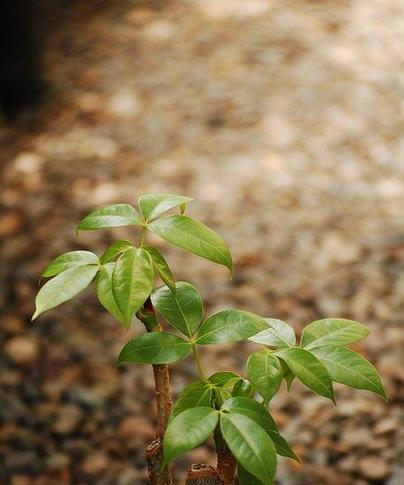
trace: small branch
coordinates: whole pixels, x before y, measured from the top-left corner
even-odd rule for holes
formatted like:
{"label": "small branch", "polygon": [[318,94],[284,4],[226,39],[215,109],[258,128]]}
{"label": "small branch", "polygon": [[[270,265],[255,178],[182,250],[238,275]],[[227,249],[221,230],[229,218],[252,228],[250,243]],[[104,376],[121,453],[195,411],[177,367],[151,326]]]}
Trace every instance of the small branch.
{"label": "small branch", "polygon": [[[146,449],[146,460],[148,465],[149,475],[149,480],[151,485],[172,485],[171,471],[169,466],[163,472],[161,468],[162,460],[162,442],[172,407],[171,390],[168,365],[164,364],[154,364],[153,369],[155,384],[155,390],[157,414],[156,435],[156,440]],[[161,332],[162,328],[158,323],[150,299],[148,299],[136,315],[145,326],[148,332]]]}
{"label": "small branch", "polygon": [[171,477],[171,470],[169,465],[164,471],[162,471],[163,453],[163,449],[162,440],[158,438],[151,443],[150,443],[146,449],[146,457],[145,455],[148,470],[149,480],[150,485],[174,485]]}
{"label": "small branch", "polygon": [[188,471],[188,475],[186,481],[186,485],[223,485],[219,478],[215,469],[209,465],[199,464],[195,464],[190,467]]}
{"label": "small branch", "polygon": [[155,390],[157,413],[157,417],[156,434],[158,438],[163,438],[168,422],[172,406],[171,393],[169,374],[168,365],[164,364],[153,365],[153,370],[155,382]]}

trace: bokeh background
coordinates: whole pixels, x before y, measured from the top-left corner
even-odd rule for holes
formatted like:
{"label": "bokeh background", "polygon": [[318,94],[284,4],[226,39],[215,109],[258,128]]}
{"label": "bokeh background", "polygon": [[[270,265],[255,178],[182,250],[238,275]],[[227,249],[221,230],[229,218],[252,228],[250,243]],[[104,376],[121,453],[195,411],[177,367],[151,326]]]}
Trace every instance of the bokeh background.
{"label": "bokeh background", "polygon": [[[2,122],[0,217],[1,256],[0,277],[0,483],[15,485],[59,485],[70,484],[129,485],[145,483],[144,444],[154,436],[153,376],[147,366],[116,367],[116,355],[131,335],[142,330],[138,322],[128,334],[100,308],[92,290],[29,323],[40,272],[50,259],[64,251],[83,248],[101,252],[115,237],[137,237],[136,231],[122,229],[75,236],[75,224],[96,206],[117,202],[136,203],[137,194],[147,191],[185,194],[195,199],[188,211],[224,236],[235,258],[235,275],[230,282],[224,269],[191,255],[161,244],[178,280],[185,279],[200,287],[208,313],[232,306],[288,321],[300,332],[305,323],[326,316],[341,316],[366,322],[373,333],[357,347],[380,369],[390,399],[387,405],[375,395],[336,386],[337,407],[294,382],[291,394],[284,389],[273,401],[272,412],[304,464],[281,460],[277,483],[284,485],[400,485],[404,483],[404,430],[403,426],[404,336],[402,325],[404,306],[404,47],[404,4],[402,0],[285,1],[257,0],[202,0],[138,1],[124,0],[117,2],[47,2],[38,23],[31,17],[33,34],[37,36],[45,93],[36,107],[20,111]],[[235,367],[242,373],[251,343],[204,349],[203,360],[210,372]],[[178,478],[190,463],[214,460],[210,443],[178,461]],[[191,361],[171,368],[176,393],[196,374]]]}

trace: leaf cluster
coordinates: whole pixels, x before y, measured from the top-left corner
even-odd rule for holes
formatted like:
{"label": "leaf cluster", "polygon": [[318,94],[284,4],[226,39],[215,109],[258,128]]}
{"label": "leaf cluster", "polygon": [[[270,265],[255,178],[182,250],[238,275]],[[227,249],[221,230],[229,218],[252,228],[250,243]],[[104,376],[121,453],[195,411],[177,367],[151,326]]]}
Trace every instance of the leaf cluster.
{"label": "leaf cluster", "polygon": [[[116,204],[100,208],[86,216],[78,226],[78,230],[96,230],[127,226],[139,227],[140,235],[138,245],[129,240],[117,240],[99,257],[90,251],[70,251],[55,258],[42,272],[42,277],[51,278],[40,290],[36,298],[36,309],[32,319],[72,298],[94,282],[99,302],[127,329],[138,312],[144,311],[146,300],[153,308],[159,320],[143,318],[147,332],[133,337],[121,350],[118,361],[142,364],[168,364],[186,359],[192,352],[200,372],[200,379],[187,385],[177,398],[164,439],[164,465],[184,453],[200,445],[211,435],[220,435],[236,459],[240,484],[272,484],[276,473],[277,454],[299,460],[286,440],[280,433],[268,409],[271,400],[285,380],[289,389],[295,377],[312,391],[335,402],[333,381],[355,388],[371,391],[387,399],[377,370],[363,357],[347,346],[368,336],[368,330],[362,323],[338,318],[329,318],[315,321],[305,326],[299,344],[293,328],[281,320],[263,317],[243,310],[225,309],[205,318],[202,298],[197,289],[188,282],[176,282],[170,267],[159,249],[145,243],[147,231],[151,231],[173,245],[233,270],[230,252],[222,238],[202,223],[184,215],[186,205],[193,199],[183,196],[164,194],[143,194],[138,199],[138,210],[127,204]],[[207,345],[246,341],[255,342],[260,347],[249,356],[244,376],[228,371],[217,372],[206,379],[200,362],[198,349]],[[165,214],[174,208],[179,214]],[[157,275],[163,285],[156,285]]]}

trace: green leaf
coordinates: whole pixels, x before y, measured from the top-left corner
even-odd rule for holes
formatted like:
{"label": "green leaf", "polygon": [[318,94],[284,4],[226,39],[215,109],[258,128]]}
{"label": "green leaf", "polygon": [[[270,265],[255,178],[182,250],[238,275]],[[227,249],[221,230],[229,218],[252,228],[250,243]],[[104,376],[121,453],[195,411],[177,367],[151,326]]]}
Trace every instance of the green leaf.
{"label": "green leaf", "polygon": [[217,387],[225,387],[233,385],[236,382],[240,379],[239,375],[232,372],[226,371],[221,371],[223,372],[218,372],[213,374],[209,377],[209,381],[212,382],[213,385]]}
{"label": "green leaf", "polygon": [[361,340],[369,334],[368,328],[361,323],[351,320],[327,318],[328,319],[318,320],[311,323],[304,328],[301,341],[302,346],[308,350],[316,347],[328,345],[341,346]]}
{"label": "green leaf", "polygon": [[65,253],[57,257],[43,270],[42,275],[44,277],[49,277],[54,276],[73,267],[81,266],[85,265],[94,264],[96,265],[100,263],[98,257],[93,253],[89,251],[80,250],[78,251],[73,251]]}
{"label": "green leaf", "polygon": [[262,485],[263,483],[262,481],[258,479],[253,475],[248,472],[247,471],[239,462],[237,468],[237,472],[238,484],[241,485]]}
{"label": "green leaf", "polygon": [[248,417],[260,425],[261,428],[268,432],[271,430],[278,432],[276,424],[269,412],[263,406],[253,399],[248,397],[232,397],[223,404],[221,410],[229,412],[242,414]]}
{"label": "green leaf", "polygon": [[154,272],[151,259],[148,253],[141,248],[132,248],[123,252],[117,261],[112,276],[112,287],[113,295],[119,309],[122,313],[125,325],[129,326],[134,315],[141,307],[150,294],[153,288],[154,278]]}
{"label": "green leaf", "polygon": [[235,342],[244,340],[256,334],[268,326],[264,319],[254,314],[244,311],[231,309],[222,311],[211,316],[203,322],[199,329],[197,343],[202,345],[222,343]]}
{"label": "green leaf", "polygon": [[155,218],[172,208],[180,206],[180,207],[194,200],[188,197],[179,195],[163,194],[159,194],[147,193],[139,196],[138,201],[139,206],[145,220],[150,220]]}
{"label": "green leaf", "polygon": [[169,287],[171,291],[175,292],[175,283],[173,275],[171,271],[167,262],[163,256],[157,249],[152,246],[145,245],[147,246],[142,246],[144,250],[148,252],[152,259],[155,268],[159,274],[162,281]]}
{"label": "green leaf", "polygon": [[262,344],[278,348],[284,348],[293,347],[296,343],[296,338],[294,329],[286,323],[280,320],[276,319],[272,319],[266,318],[265,320],[269,327],[263,331],[254,336],[248,339],[256,343]]}
{"label": "green leaf", "polygon": [[177,401],[172,411],[170,420],[187,409],[191,408],[204,406],[207,407],[212,407],[211,405],[213,392],[213,388],[212,384],[206,381],[197,381],[192,383],[185,387],[178,397]]}
{"label": "green leaf", "polygon": [[267,433],[256,422],[244,415],[237,413],[221,413],[220,423],[222,434],[229,448],[240,464],[250,473],[267,485],[272,485],[276,469],[276,453],[274,445]]}
{"label": "green leaf", "polygon": [[36,319],[39,315],[47,310],[51,309],[72,298],[86,288],[91,282],[99,270],[99,265],[86,265],[84,266],[76,266],[64,271],[47,282],[39,291],[35,301],[36,305],[36,309],[34,314],[32,320]]}
{"label": "green leaf", "polygon": [[163,466],[165,466],[176,457],[195,448],[205,441],[213,432],[218,422],[218,411],[209,407],[194,407],[186,410],[174,418],[168,425],[164,438],[164,457]]}
{"label": "green leaf", "polygon": [[297,455],[294,452],[287,441],[279,432],[273,430],[269,430],[268,433],[275,446],[277,454],[286,457],[293,459],[301,464],[301,461]]}
{"label": "green leaf", "polygon": [[136,210],[131,206],[127,204],[116,204],[103,207],[96,210],[91,213],[82,220],[76,229],[83,230],[93,230],[131,225],[141,225]]}
{"label": "green leaf", "polygon": [[293,373],[295,375],[309,388],[316,393],[331,399],[334,401],[334,397],[331,378],[327,370],[321,362],[316,357],[306,350],[301,348],[288,348],[276,352],[276,355],[283,360]]}
{"label": "green leaf", "polygon": [[176,246],[214,262],[225,266],[232,272],[232,260],[231,255],[227,246],[220,236],[211,229],[201,223],[183,215],[174,215],[164,217],[153,222],[148,226],[151,230],[167,241]]}
{"label": "green leaf", "polygon": [[129,341],[121,351],[118,360],[119,363],[127,362],[157,364],[165,364],[183,360],[188,356],[191,350],[191,344],[179,337],[173,334],[160,332],[150,332],[139,336]]}
{"label": "green leaf", "polygon": [[111,245],[100,258],[101,263],[104,264],[111,262],[126,250],[131,248],[135,246],[134,245],[131,241],[127,240],[118,240]]}
{"label": "green leaf", "polygon": [[312,349],[310,352],[313,353],[326,368],[334,381],[338,382],[357,389],[368,390],[380,395],[387,401],[385,390],[377,371],[371,363],[367,361],[364,357],[349,349],[342,347],[325,346]]}
{"label": "green leaf", "polygon": [[257,423],[261,428],[265,430],[275,445],[276,451],[280,455],[292,458],[299,461],[298,457],[294,453],[285,439],[280,435],[275,422],[272,417],[264,406],[256,402],[255,400],[247,398],[234,397],[227,400],[222,406],[222,410],[227,412],[243,414]]}
{"label": "green leaf", "polygon": [[122,314],[118,307],[113,295],[112,288],[112,277],[113,271],[115,267],[115,263],[114,262],[108,263],[101,267],[97,276],[97,295],[100,302],[123,326],[128,329],[128,325],[124,324],[124,322]]}
{"label": "green leaf", "polygon": [[240,378],[234,385],[233,389],[232,390],[232,396],[249,397],[253,397],[255,393],[254,389],[250,382],[246,379]]}
{"label": "green leaf", "polygon": [[282,378],[282,368],[279,359],[271,353],[267,351],[260,351],[251,354],[247,362],[247,374],[248,378],[256,390],[263,398],[265,403],[268,404],[271,399],[279,389]]}
{"label": "green leaf", "polygon": [[185,282],[178,282],[176,285],[176,290],[174,294],[167,286],[163,286],[154,291],[151,295],[151,300],[154,307],[178,330],[187,336],[192,337],[196,331],[202,319],[203,313],[203,305],[201,297],[195,287]]}
{"label": "green leaf", "polygon": [[214,387],[214,393],[215,403],[217,407],[221,407],[225,401],[226,401],[232,397],[231,393],[226,389],[224,388],[218,387]]}

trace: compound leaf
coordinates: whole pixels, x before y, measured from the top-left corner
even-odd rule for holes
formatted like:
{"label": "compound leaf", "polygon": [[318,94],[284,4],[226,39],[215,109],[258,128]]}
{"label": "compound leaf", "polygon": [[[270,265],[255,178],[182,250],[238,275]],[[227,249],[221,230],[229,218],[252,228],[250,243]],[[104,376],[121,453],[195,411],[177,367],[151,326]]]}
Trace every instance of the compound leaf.
{"label": "compound leaf", "polygon": [[246,311],[230,309],[219,312],[211,316],[203,322],[199,329],[197,342],[202,345],[222,343],[235,342],[246,339],[256,334],[268,326],[264,319],[256,315]]}
{"label": "compound leaf", "polygon": [[86,288],[91,282],[99,270],[99,265],[85,265],[83,266],[76,266],[66,270],[56,276],[47,282],[39,291],[35,300],[36,308],[32,320],[36,319],[39,315],[47,310],[51,309],[72,298]]}
{"label": "compound leaf", "polygon": [[221,237],[211,229],[199,222],[187,216],[181,215],[174,215],[163,217],[153,222],[148,226],[151,230],[167,241],[176,246],[212,261],[225,266],[232,272],[232,259],[228,247]]}
{"label": "compound leaf", "polygon": [[154,307],[178,330],[187,336],[192,337],[196,331],[202,319],[203,313],[203,305],[201,297],[197,289],[188,283],[179,281],[176,285],[176,290],[174,294],[167,286],[163,286],[154,291],[151,295],[151,300]]}
{"label": "compound leaf", "polygon": [[173,334],[160,332],[149,332],[133,339],[128,342],[121,351],[118,360],[119,363],[127,362],[157,364],[163,364],[170,363],[185,359],[189,354],[191,350],[191,345],[181,338]]}

